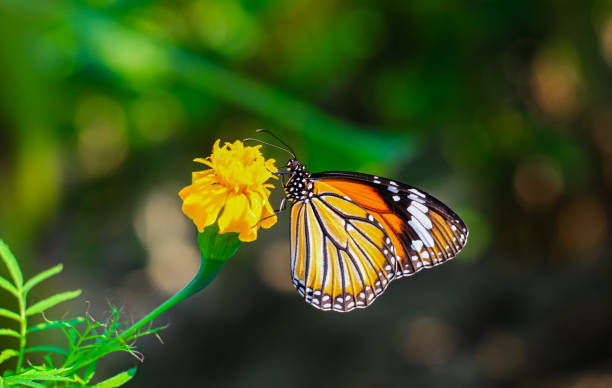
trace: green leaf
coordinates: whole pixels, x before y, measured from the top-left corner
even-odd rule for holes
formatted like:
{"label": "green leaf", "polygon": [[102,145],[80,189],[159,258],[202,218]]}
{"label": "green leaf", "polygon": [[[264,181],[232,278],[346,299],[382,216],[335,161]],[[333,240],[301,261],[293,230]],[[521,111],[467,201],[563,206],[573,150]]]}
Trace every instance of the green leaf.
{"label": "green leaf", "polygon": [[20,294],[16,287],[9,282],[9,281],[4,278],[0,276],[0,288],[4,289],[9,292],[15,296],[19,298]]}
{"label": "green leaf", "polygon": [[48,354],[44,356],[44,358],[47,363],[49,367],[54,368],[54,363],[52,358],[50,354]]}
{"label": "green leaf", "polygon": [[7,382],[7,386],[11,386],[14,384],[25,386],[33,388],[45,388],[45,386],[41,384],[32,381],[28,379],[25,379],[14,376],[12,376],[5,378],[5,380]]}
{"label": "green leaf", "polygon": [[27,378],[31,380],[50,381],[72,381],[72,379],[67,377],[59,376],[52,372],[48,373],[36,371],[28,371],[29,373],[23,373],[14,377],[21,378]]}
{"label": "green leaf", "polygon": [[19,333],[16,331],[11,329],[1,328],[0,331],[0,336],[4,335],[5,336],[10,336],[14,337],[19,338],[21,337]]}
{"label": "green leaf", "polygon": [[27,329],[26,333],[29,334],[35,332],[49,329],[66,328],[70,328],[85,322],[85,317],[78,317],[72,320],[60,321],[54,321],[44,322],[31,327]]}
{"label": "green leaf", "polygon": [[0,354],[0,364],[9,359],[12,357],[18,356],[18,354],[20,353],[13,349],[5,349],[7,350],[3,350]]}
{"label": "green leaf", "polygon": [[26,311],[27,316],[33,315],[44,311],[58,304],[77,297],[81,294],[81,290],[75,290],[71,291],[68,291],[57,294],[50,297],[42,300],[29,307]]}
{"label": "green leaf", "polygon": [[1,316],[18,321],[19,322],[21,321],[21,317],[16,313],[11,311],[4,308],[0,308],[0,316]]}
{"label": "green leaf", "polygon": [[16,259],[10,250],[8,246],[4,241],[0,240],[0,257],[4,262],[7,267],[15,285],[20,289],[23,284],[23,276]]}
{"label": "green leaf", "polygon": [[65,349],[59,347],[47,345],[42,345],[44,346],[38,346],[26,348],[25,351],[26,353],[37,352],[56,353],[64,356],[68,356],[69,352]]}
{"label": "green leaf", "polygon": [[85,384],[89,383],[93,377],[95,373],[97,365],[97,362],[92,362],[86,366],[83,376],[83,380]]}
{"label": "green leaf", "polygon": [[93,386],[93,387],[98,388],[111,388],[118,387],[126,383],[133,378],[136,372],[137,367],[134,367],[118,374]]}
{"label": "green leaf", "polygon": [[32,288],[41,282],[61,272],[63,268],[63,264],[59,264],[38,274],[33,277],[26,282],[23,288],[25,293],[29,292]]}

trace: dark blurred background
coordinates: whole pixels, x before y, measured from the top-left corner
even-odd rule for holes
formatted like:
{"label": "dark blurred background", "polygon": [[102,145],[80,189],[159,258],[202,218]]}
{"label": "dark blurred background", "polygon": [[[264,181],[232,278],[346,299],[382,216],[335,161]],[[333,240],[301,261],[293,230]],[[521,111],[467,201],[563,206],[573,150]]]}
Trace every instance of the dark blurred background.
{"label": "dark blurred background", "polygon": [[[83,314],[86,309],[103,321],[110,302],[123,308],[125,320],[138,319],[184,285],[198,268],[196,229],[180,211],[179,189],[190,183],[193,157],[208,155],[216,137],[228,141],[253,136],[256,128],[268,128],[290,143],[311,171],[346,169],[387,176],[426,190],[444,200],[464,218],[471,232],[467,248],[451,263],[397,282],[370,308],[346,314],[323,313],[302,302],[290,283],[288,212],[254,243],[245,244],[209,288],[163,316],[157,324],[171,323],[160,341],[147,337],[138,344],[146,359],[143,365],[130,356],[109,359],[101,365],[100,378],[135,364],[140,367],[131,387],[194,386],[231,387],[612,387],[612,274],[609,239],[612,173],[612,3],[608,1],[395,1],[229,0],[131,1],[109,0],[68,1],[0,0],[0,236],[13,248],[28,275],[62,261],[67,270],[33,298],[69,288],[82,288],[85,295],[66,312],[56,307],[54,319]],[[266,147],[265,154],[284,164],[288,155]],[[278,189],[272,200],[279,203],[282,195]]]}

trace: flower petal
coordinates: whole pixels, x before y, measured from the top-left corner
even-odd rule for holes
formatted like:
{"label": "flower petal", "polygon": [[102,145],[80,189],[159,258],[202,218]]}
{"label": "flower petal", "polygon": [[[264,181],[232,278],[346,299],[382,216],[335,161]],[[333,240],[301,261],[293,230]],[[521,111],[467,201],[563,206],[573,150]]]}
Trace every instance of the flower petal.
{"label": "flower petal", "polygon": [[267,229],[273,226],[277,221],[277,217],[268,200],[266,203],[264,206],[264,209],[262,213],[262,220],[260,224],[261,227]]}
{"label": "flower petal", "polygon": [[239,233],[248,228],[245,219],[249,210],[249,204],[246,195],[242,194],[230,194],[225,202],[224,210],[218,221],[220,233],[234,232]]}
{"label": "flower petal", "polygon": [[[228,194],[223,190],[218,190],[216,191],[209,191],[207,196],[203,196],[198,194],[191,194],[184,197],[182,210],[188,217],[192,219],[200,232],[202,232],[204,228],[214,223],[217,219],[218,215],[222,208]],[[182,194],[188,187],[180,191]]]}

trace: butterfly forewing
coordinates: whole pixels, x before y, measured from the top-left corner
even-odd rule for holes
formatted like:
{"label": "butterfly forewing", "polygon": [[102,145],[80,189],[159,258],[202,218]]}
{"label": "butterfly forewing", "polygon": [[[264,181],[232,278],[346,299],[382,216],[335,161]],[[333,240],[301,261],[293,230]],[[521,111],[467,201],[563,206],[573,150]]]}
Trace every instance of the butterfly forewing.
{"label": "butterfly forewing", "polygon": [[325,183],[348,197],[370,214],[382,225],[392,242],[396,252],[395,278],[410,275],[424,268],[431,268],[455,257],[467,242],[468,230],[461,218],[439,200],[413,187],[387,179],[365,174],[346,172],[327,172],[312,175],[313,180]]}

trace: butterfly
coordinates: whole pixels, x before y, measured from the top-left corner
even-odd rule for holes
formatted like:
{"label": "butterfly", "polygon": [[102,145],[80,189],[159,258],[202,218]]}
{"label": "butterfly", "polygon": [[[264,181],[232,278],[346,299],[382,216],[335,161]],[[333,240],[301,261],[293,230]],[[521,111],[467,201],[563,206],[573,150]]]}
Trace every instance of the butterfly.
{"label": "butterfly", "polygon": [[289,177],[283,186],[286,198],[281,202],[280,212],[289,201],[291,205],[291,271],[293,284],[305,301],[318,309],[345,312],[371,305],[386,289],[393,280],[412,275],[424,268],[431,268],[454,258],[466,244],[469,232],[466,225],[458,215],[436,198],[414,187],[385,178],[356,172],[332,171],[311,174],[297,159],[289,146],[269,131],[257,130],[270,133],[289,148],[292,158],[286,164],[287,171],[278,174]]}

